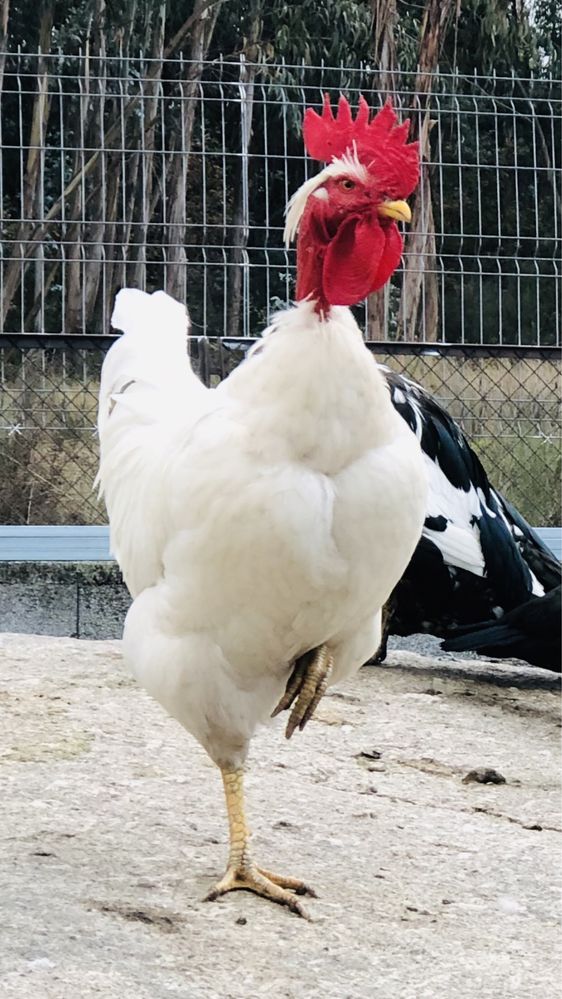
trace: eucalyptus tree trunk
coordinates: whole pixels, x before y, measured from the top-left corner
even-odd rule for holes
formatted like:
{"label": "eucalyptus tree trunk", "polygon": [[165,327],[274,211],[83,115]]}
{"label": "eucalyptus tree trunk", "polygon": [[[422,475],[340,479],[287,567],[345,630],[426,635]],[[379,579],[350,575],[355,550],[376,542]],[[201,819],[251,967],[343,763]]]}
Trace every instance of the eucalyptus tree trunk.
{"label": "eucalyptus tree trunk", "polygon": [[[75,333],[83,330],[84,303],[83,292],[83,259],[82,220],[85,216],[85,200],[86,177],[84,176],[81,184],[77,184],[71,194],[69,216],[72,221],[67,230],[63,224],[63,239],[66,246],[66,256],[63,265],[65,269],[65,299],[63,311],[63,320],[64,332]],[[91,83],[90,36],[85,43],[84,56],[79,65],[82,72],[79,79],[80,93],[78,116],[78,122],[75,128],[80,136],[77,147],[74,152],[73,172],[75,176],[80,168],[82,136],[84,125],[88,117]]]}
{"label": "eucalyptus tree trunk", "polygon": [[8,28],[10,4],[10,0],[0,0],[0,94],[2,93],[6,54],[8,39]]}
{"label": "eucalyptus tree trunk", "polygon": [[[26,256],[37,255],[37,248],[33,246],[31,255],[27,253],[28,245],[38,212],[43,212],[44,147],[51,103],[48,88],[49,71],[47,58],[50,51],[51,35],[54,12],[54,0],[44,0],[41,10],[39,32],[39,45],[41,53],[38,58],[37,75],[37,90],[33,105],[23,188],[22,207],[22,219],[15,238],[13,253],[5,269],[1,309],[2,329],[26,268]],[[2,14],[2,31],[7,25],[8,9],[6,4]],[[42,279],[37,269],[43,267],[40,261],[36,265],[36,275],[35,284]]]}
{"label": "eucalyptus tree trunk", "polygon": [[412,107],[413,126],[411,138],[419,138],[422,175],[412,201],[412,220],[406,239],[403,287],[398,323],[399,337],[406,340],[424,339],[431,342],[437,339],[439,307],[434,214],[430,179],[431,167],[430,131],[432,126],[428,104],[434,77],[448,26],[455,9],[460,10],[455,0],[426,0],[420,35],[418,69],[414,90],[416,95]]}
{"label": "eucalyptus tree trunk", "polygon": [[[393,95],[397,85],[397,63],[395,37],[395,26],[397,18],[396,0],[372,0],[372,49],[375,65],[378,71],[379,91],[385,95]],[[372,340],[381,340],[388,339],[389,283],[369,296],[367,304],[367,318],[368,338]]]}
{"label": "eucalyptus tree trunk", "polygon": [[[137,200],[137,180],[141,156],[141,142],[139,116],[131,115],[126,127],[127,147],[132,148],[137,147],[135,152],[128,155],[126,174],[123,169],[123,138],[111,125],[105,134],[105,144],[108,151],[106,183],[106,193],[104,282],[99,292],[95,313],[98,318],[97,329],[104,333],[109,332],[109,321],[115,293],[119,287],[131,283],[127,273],[127,266]],[[128,65],[133,41],[136,54],[139,43],[143,51],[149,51],[152,27],[150,8],[146,8],[144,35],[139,39],[134,32],[137,4],[136,0],[128,0],[126,20],[116,34],[115,40],[120,56],[118,74],[121,84],[116,112],[117,122],[123,109],[124,118],[132,100],[126,101],[127,87],[130,81]]]}
{"label": "eucalyptus tree trunk", "polygon": [[95,78],[96,88],[94,92],[94,113],[89,116],[87,144],[89,148],[102,147],[101,154],[98,159],[90,181],[89,204],[83,206],[84,218],[89,215],[89,219],[83,228],[86,264],[84,278],[84,311],[82,331],[94,333],[100,331],[95,319],[95,311],[105,255],[104,244],[108,204],[107,193],[107,171],[108,157],[105,136],[106,87],[107,73],[105,25],[106,13],[106,0],[95,0],[93,31],[93,50],[97,72]]}
{"label": "eucalyptus tree trunk", "polygon": [[[140,183],[137,201],[139,206],[138,215],[140,224],[134,227],[134,240],[138,245],[137,256],[132,275],[133,287],[144,288],[146,276],[146,246],[148,239],[149,227],[154,211],[156,121],[162,76],[166,18],[166,0],[162,1],[156,10],[156,15],[152,28],[152,37],[150,50],[152,75],[143,84],[145,89],[142,110],[141,128],[143,133],[140,166]],[[136,164],[135,179],[139,171],[139,163]]]}
{"label": "eucalyptus tree trunk", "polygon": [[[240,324],[244,294],[245,260],[249,235],[249,221],[250,147],[252,131],[255,80],[258,69],[259,50],[262,28],[263,0],[253,0],[250,11],[250,20],[246,50],[240,57],[240,156],[238,160],[234,185],[235,195],[231,241],[232,247],[230,259],[231,263],[228,274],[228,330],[231,337],[241,336]],[[249,330],[244,329],[242,334],[247,335]]]}
{"label": "eucalyptus tree trunk", "polygon": [[187,222],[187,179],[198,93],[203,70],[203,66],[214,31],[222,0],[210,4],[205,0],[195,0],[191,21],[188,60],[183,71],[181,85],[182,98],[180,113],[180,143],[176,142],[170,152],[166,182],[168,216],[166,220],[170,237],[170,244],[167,251],[166,288],[169,294],[181,301],[186,301],[187,284],[185,242]]}

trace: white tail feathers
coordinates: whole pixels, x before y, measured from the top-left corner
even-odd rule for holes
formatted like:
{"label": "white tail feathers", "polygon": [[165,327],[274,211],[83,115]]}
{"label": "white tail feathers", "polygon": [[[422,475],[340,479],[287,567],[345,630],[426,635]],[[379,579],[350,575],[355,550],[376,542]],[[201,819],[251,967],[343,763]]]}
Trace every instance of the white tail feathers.
{"label": "white tail feathers", "polygon": [[162,335],[168,339],[181,336],[184,342],[189,328],[189,319],[186,308],[163,291],[148,294],[139,290],[124,288],[117,294],[111,321],[112,328],[128,333],[137,334]]}
{"label": "white tail feathers", "polygon": [[[111,324],[124,332],[108,352],[102,368],[98,420],[100,443],[100,467],[96,482],[105,498],[111,524],[111,546],[124,571],[127,583],[133,593],[152,583],[160,570],[161,532],[148,532],[147,521],[158,525],[163,502],[166,460],[177,450],[204,409],[211,394],[192,371],[187,352],[188,316],[185,307],[161,291],[150,295],[138,290],[124,289],[117,295]],[[142,557],[135,553],[135,547],[146,551]]]}
{"label": "white tail feathers", "polygon": [[126,372],[127,381],[135,379],[157,384],[171,376],[174,380],[179,368],[182,374],[189,365],[187,354],[187,335],[189,327],[189,318],[185,307],[162,291],[150,295],[135,289],[123,289],[117,295],[111,321],[113,327],[122,330],[124,335],[119,342],[119,352],[114,348],[108,358],[111,363],[111,355],[119,354],[119,369],[123,364],[131,366]]}
{"label": "white tail feathers", "polygon": [[161,290],[151,295],[135,289],[123,289],[117,295],[111,321],[114,328],[122,330],[123,335],[110,350],[103,366],[100,393],[99,426],[101,435],[114,410],[127,409],[137,414],[140,423],[149,422],[170,413],[171,408],[188,406],[207,391],[192,371],[187,352],[188,315],[185,307]]}

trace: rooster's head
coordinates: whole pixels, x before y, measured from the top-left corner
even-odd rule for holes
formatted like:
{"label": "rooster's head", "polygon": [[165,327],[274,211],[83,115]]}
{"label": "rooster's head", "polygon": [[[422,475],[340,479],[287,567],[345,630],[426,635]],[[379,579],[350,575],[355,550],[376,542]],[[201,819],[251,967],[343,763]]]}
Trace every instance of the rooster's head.
{"label": "rooster's head", "polygon": [[297,299],[312,298],[319,312],[326,313],[331,305],[353,305],[384,285],[400,262],[403,242],[395,220],[410,222],[411,214],[405,199],[414,190],[419,178],[418,143],[407,143],[409,121],[399,125],[390,100],[370,121],[370,110],[364,98],[360,97],[358,114],[354,120],[347,100],[342,95],[335,118],[326,94],[321,117],[312,108],[305,111],[303,131],[305,146],[311,157],[329,164],[317,175],[303,184],[290,201],[287,211],[285,238],[288,244],[298,233],[297,254]]}

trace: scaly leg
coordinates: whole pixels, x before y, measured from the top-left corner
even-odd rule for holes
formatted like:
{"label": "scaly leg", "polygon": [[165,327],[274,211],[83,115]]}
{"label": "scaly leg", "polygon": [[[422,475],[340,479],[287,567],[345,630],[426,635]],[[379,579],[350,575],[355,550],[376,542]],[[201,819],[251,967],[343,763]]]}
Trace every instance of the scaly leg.
{"label": "scaly leg", "polygon": [[333,667],[333,658],[330,654],[326,645],[322,645],[299,658],[295,663],[293,671],[287,684],[286,691],[279,703],[272,713],[272,718],[289,707],[294,703],[286,728],[286,739],[290,738],[297,727],[302,731],[316,708],[327,687],[329,678]]}
{"label": "scaly leg", "polygon": [[288,907],[297,914],[305,918],[309,918],[305,910],[292,892],[302,895],[307,894],[315,898],[315,892],[299,879],[277,875],[256,866],[250,854],[250,835],[245,818],[243,786],[243,769],[234,770],[221,769],[228,815],[230,836],[230,848],[227,869],[224,875],[206,897],[206,901],[212,901],[230,891],[240,889],[250,890],[263,897]]}
{"label": "scaly leg", "polygon": [[376,664],[382,664],[385,660],[387,656],[387,644],[394,615],[398,602],[396,594],[398,588],[395,588],[387,601],[383,606],[382,610],[381,631],[381,640],[378,648],[369,663]]}

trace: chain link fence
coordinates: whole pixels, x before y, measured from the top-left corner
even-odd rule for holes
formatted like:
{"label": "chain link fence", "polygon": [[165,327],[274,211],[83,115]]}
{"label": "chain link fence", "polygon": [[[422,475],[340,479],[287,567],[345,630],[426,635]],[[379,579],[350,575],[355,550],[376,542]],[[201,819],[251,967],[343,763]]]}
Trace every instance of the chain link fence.
{"label": "chain link fence", "polygon": [[[39,337],[29,336],[0,336],[0,524],[96,524],[105,522],[105,511],[92,489],[99,456],[95,428],[100,368],[112,337]],[[496,488],[504,492],[530,522],[538,526],[558,526],[561,522],[559,485],[561,468],[560,363],[555,350],[541,349],[472,348],[380,343],[370,345],[378,361],[408,375],[434,394],[460,424],[480,456]],[[252,340],[194,338],[190,344],[193,367],[209,385],[215,384],[243,359]]]}

